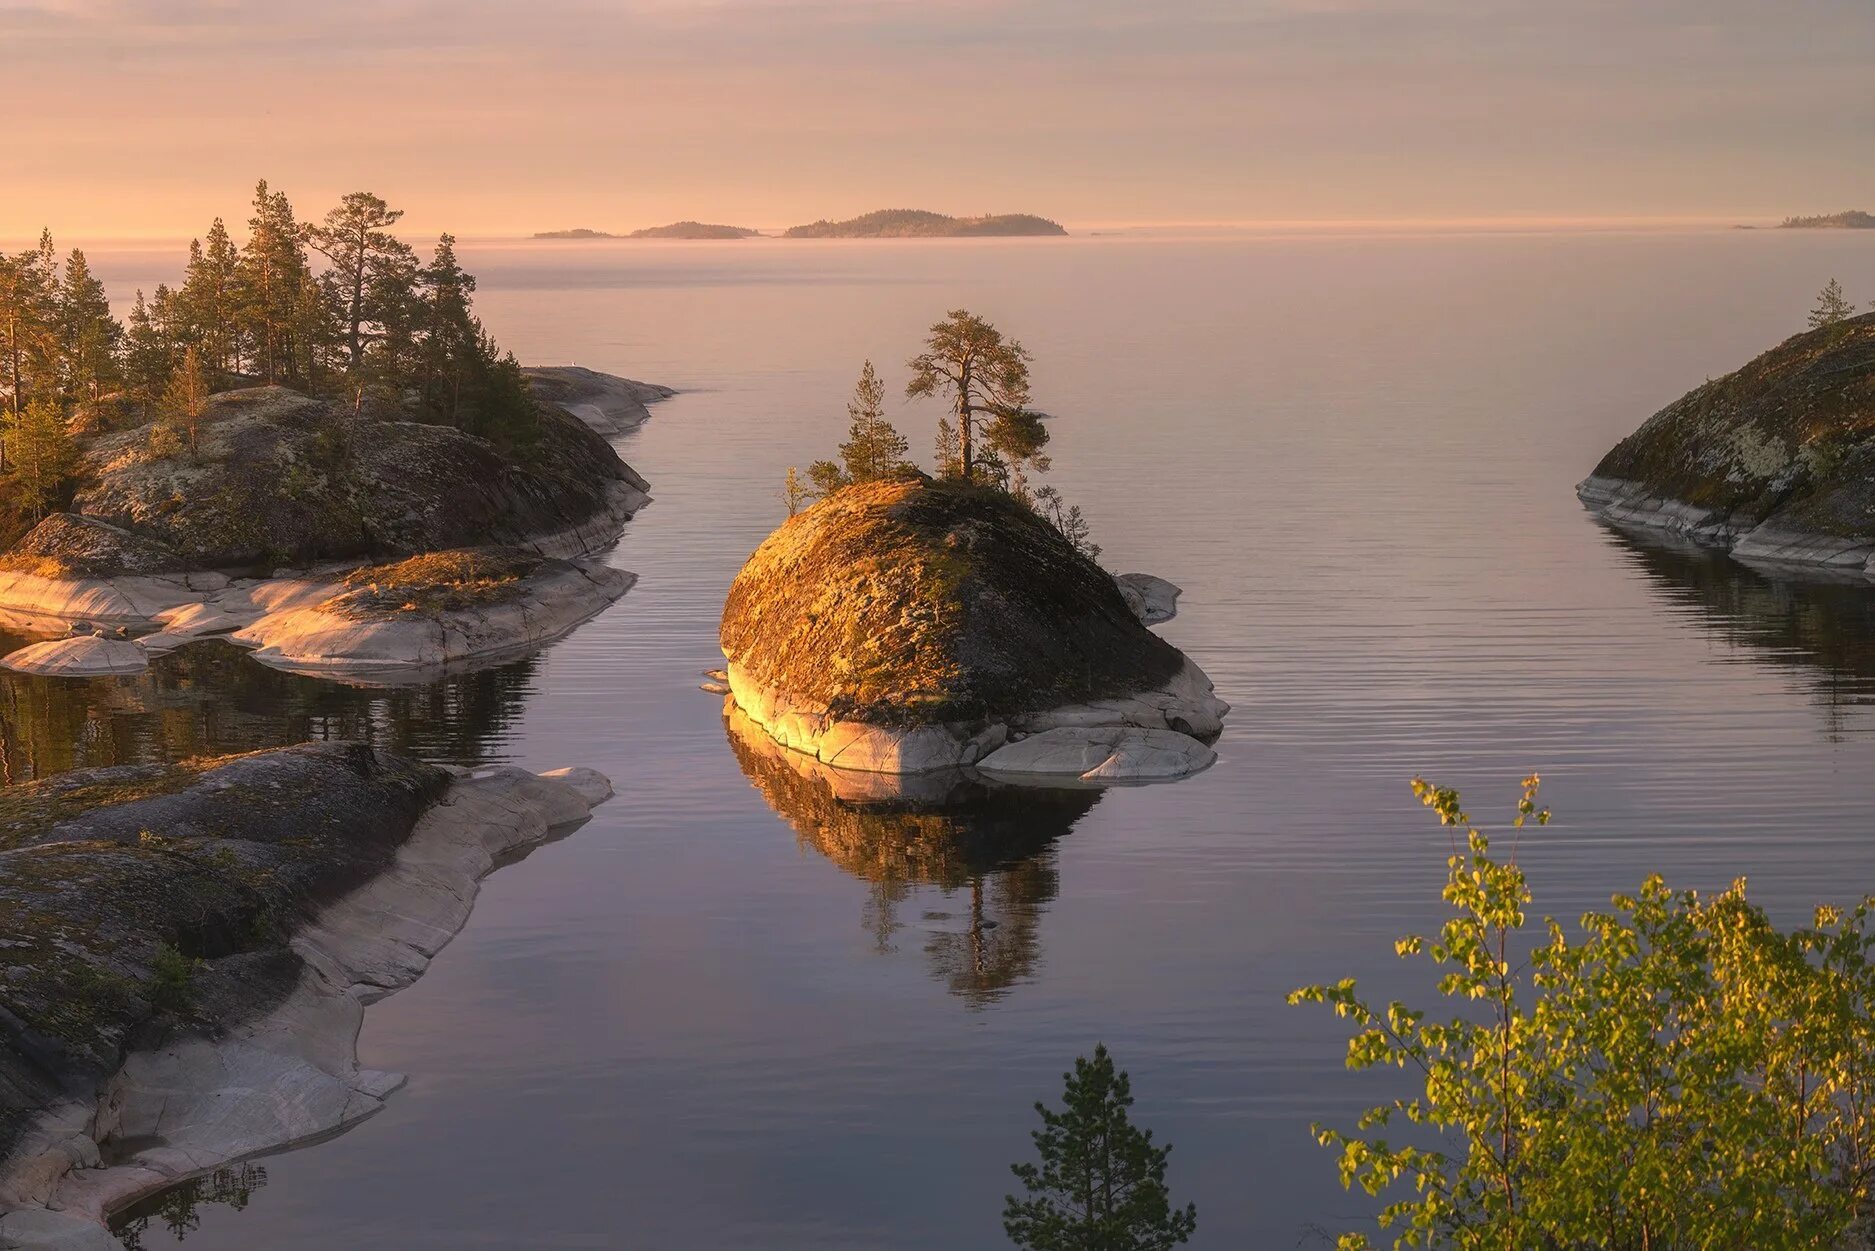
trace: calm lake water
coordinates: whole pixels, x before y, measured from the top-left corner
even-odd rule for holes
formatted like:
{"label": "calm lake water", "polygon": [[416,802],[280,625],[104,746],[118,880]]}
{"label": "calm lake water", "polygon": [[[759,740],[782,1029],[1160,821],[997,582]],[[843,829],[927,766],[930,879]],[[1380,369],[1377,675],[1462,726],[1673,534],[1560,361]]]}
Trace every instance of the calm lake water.
{"label": "calm lake water", "polygon": [[[1541,770],[1557,823],[1522,844],[1542,910],[1570,917],[1658,869],[1677,884],[1715,888],[1742,874],[1782,919],[1875,888],[1875,592],[1771,581],[1732,563],[1619,538],[1584,515],[1571,490],[1610,444],[1662,404],[1799,329],[1814,292],[1832,275],[1875,295],[1875,237],[1720,233],[801,244],[465,246],[487,323],[524,361],[580,363],[682,388],[619,447],[655,493],[611,558],[643,579],[615,609],[534,659],[419,691],[367,693],[268,673],[219,648],[184,653],[147,678],[87,684],[9,679],[1,689],[12,777],[97,761],[350,733],[452,760],[599,767],[620,791],[583,829],[488,880],[471,925],[418,985],[370,1012],[363,1060],[412,1075],[387,1112],[337,1140],[276,1158],[177,1219],[193,1251],[215,1248],[985,1248],[1001,1245],[1000,1207],[1041,1098],[1077,1054],[1104,1040],[1134,1077],[1138,1118],[1171,1141],[1174,1195],[1199,1204],[1198,1248],[1311,1246],[1362,1214],[1306,1131],[1397,1087],[1343,1073],[1343,1032],[1327,1013],[1282,1004],[1294,984],[1357,973],[1379,994],[1424,995],[1424,977],[1391,959],[1393,937],[1437,925],[1445,841],[1406,789],[1415,772],[1462,787],[1480,819],[1509,813],[1521,775]],[[1181,617],[1164,628],[1236,705],[1213,770],[1181,784],[1027,801],[974,796],[954,852],[928,854],[929,814],[846,810],[728,738],[718,700],[698,691],[728,580],[781,514],[780,476],[843,438],[845,396],[868,355],[895,388],[924,325],[960,305],[988,316],[1035,352],[1036,398],[1055,418],[1055,481],[1088,512],[1110,568],[1161,573],[1186,588]],[[96,256],[114,286],[174,276],[172,256]],[[937,412],[912,405],[893,414],[922,453]],[[150,1247],[172,1241],[159,1214],[139,1236]]]}

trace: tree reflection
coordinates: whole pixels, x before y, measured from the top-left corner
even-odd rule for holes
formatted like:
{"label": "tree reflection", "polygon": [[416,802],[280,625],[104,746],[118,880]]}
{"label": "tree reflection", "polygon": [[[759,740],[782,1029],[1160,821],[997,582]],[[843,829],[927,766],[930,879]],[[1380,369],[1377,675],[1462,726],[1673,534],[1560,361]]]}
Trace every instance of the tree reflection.
{"label": "tree reflection", "polygon": [[1698,609],[1704,624],[1732,645],[1750,649],[1753,660],[1794,669],[1807,676],[1831,738],[1842,732],[1851,709],[1875,702],[1875,584],[1863,575],[1804,569],[1785,571],[1751,567],[1715,550],[1700,548],[1651,533],[1633,533],[1610,527],[1610,540],[1676,602]]}
{"label": "tree reflection", "polygon": [[144,1251],[150,1245],[145,1238],[154,1229],[161,1229],[179,1243],[200,1228],[202,1206],[223,1205],[237,1211],[245,1209],[255,1192],[266,1186],[268,1175],[264,1167],[246,1163],[217,1170],[212,1174],[183,1183],[133,1205],[112,1224],[127,1251]]}
{"label": "tree reflection", "polygon": [[964,771],[904,778],[831,769],[808,756],[784,749],[732,705],[725,717],[730,745],[742,769],[772,808],[794,828],[800,841],[871,885],[861,921],[882,953],[896,950],[905,906],[922,890],[932,888],[964,905],[964,914],[928,910],[917,920],[935,925],[923,946],[934,976],[975,1008],[993,1002],[1033,975],[1040,958],[1039,922],[1059,888],[1053,844],[1101,799],[1097,788],[1044,789],[996,784]]}
{"label": "tree reflection", "polygon": [[[18,783],[79,767],[172,760],[277,746],[313,739],[353,739],[452,763],[471,765],[491,759],[505,739],[534,684],[537,658],[529,657],[501,667],[454,675],[417,687],[363,688],[279,671],[256,663],[230,644],[209,640],[153,660],[149,671],[132,676],[89,679],[56,678],[0,671],[0,784]],[[0,648],[11,650],[25,641],[0,634]]]}

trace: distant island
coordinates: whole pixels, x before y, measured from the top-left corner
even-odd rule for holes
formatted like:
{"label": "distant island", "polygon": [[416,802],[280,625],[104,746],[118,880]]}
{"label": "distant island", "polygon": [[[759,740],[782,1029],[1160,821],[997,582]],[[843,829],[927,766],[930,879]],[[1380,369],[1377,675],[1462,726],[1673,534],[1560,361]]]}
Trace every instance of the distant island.
{"label": "distant island", "polygon": [[703,240],[758,238],[761,232],[754,229],[727,225],[703,223],[686,220],[666,225],[636,230],[630,233],[630,238]]}
{"label": "distant island", "polygon": [[960,218],[923,210],[894,209],[875,211],[849,220],[836,222],[825,220],[790,228],[784,233],[786,238],[901,238],[1023,236],[1065,236],[1068,232],[1056,222],[1029,214],[1011,214]]}
{"label": "distant island", "polygon": [[1824,215],[1787,217],[1780,225],[1779,229],[1875,229],[1875,215],[1859,210],[1850,210],[1832,214]]}
{"label": "distant island", "polygon": [[759,237],[761,232],[755,229],[685,220],[666,225],[635,230],[626,235],[615,234],[586,228],[539,232],[531,236],[538,240],[561,240],[584,241],[627,239],[677,239],[700,240],[735,239]]}

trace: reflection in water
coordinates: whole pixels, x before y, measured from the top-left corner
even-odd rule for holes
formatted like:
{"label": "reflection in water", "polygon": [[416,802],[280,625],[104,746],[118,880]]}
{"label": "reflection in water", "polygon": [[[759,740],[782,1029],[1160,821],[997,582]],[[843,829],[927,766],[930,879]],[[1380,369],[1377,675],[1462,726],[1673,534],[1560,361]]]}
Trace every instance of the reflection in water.
{"label": "reflection in water", "polygon": [[209,1205],[225,1205],[236,1211],[246,1208],[253,1194],[267,1184],[266,1168],[251,1163],[227,1167],[162,1192],[129,1208],[112,1222],[114,1229],[128,1251],[145,1251],[151,1244],[146,1238],[154,1228],[164,1231],[179,1243],[201,1226],[200,1208]]}
{"label": "reflection in water", "polygon": [[1053,844],[1100,800],[1099,788],[1043,789],[996,784],[963,772],[901,778],[831,769],[810,757],[783,749],[732,704],[724,716],[730,744],[741,767],[772,808],[793,826],[801,841],[872,886],[863,921],[881,952],[897,951],[896,936],[906,926],[899,912],[920,888],[937,888],[947,899],[967,890],[967,915],[926,910],[919,920],[935,924],[924,946],[934,975],[973,1006],[989,1004],[1032,975],[1039,959],[1039,919],[1059,888]]}
{"label": "reflection in water", "polygon": [[1670,537],[1648,532],[1631,533],[1610,528],[1611,540],[1675,601],[1698,609],[1706,625],[1730,643],[1751,649],[1752,659],[1797,668],[1808,676],[1831,738],[1842,731],[1851,709],[1875,703],[1875,586],[1866,577],[1816,570],[1774,571],[1745,565],[1720,552],[1673,541]]}
{"label": "reflection in water", "polygon": [[[79,767],[177,759],[270,747],[313,739],[353,739],[409,752],[431,760],[470,765],[497,758],[535,680],[536,658],[529,657],[504,666],[451,676],[426,685],[400,688],[362,688],[286,673],[260,665],[230,644],[208,640],[155,659],[147,673],[92,679],[54,678],[0,671],[0,785],[17,783]],[[0,634],[0,648],[11,650],[24,640]]]}

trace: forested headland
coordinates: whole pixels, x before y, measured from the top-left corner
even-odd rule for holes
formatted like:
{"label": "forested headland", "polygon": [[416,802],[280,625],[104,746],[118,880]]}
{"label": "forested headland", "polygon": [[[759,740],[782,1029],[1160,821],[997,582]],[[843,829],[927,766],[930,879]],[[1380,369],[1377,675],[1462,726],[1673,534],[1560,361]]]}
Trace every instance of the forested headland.
{"label": "forested headland", "polygon": [[240,386],[281,385],[346,406],[357,415],[449,425],[509,448],[527,444],[539,417],[517,361],[497,347],[472,309],[476,280],[459,265],[452,235],[441,234],[425,258],[391,232],[403,213],[370,192],[351,192],[315,222],[300,221],[286,194],[259,182],[241,241],[219,217],[190,245],[180,285],[136,291],[126,318],[115,316],[109,294],[79,248],[61,255],[48,229],[35,246],[0,259],[0,538],[12,534],[60,502],[76,464],[76,438],[150,423],[179,452],[191,444],[209,393]]}

